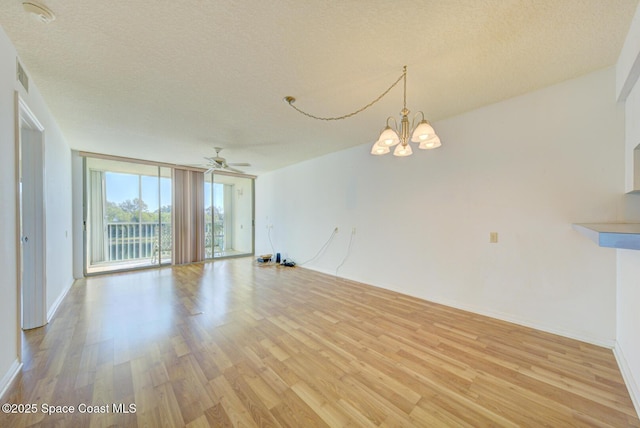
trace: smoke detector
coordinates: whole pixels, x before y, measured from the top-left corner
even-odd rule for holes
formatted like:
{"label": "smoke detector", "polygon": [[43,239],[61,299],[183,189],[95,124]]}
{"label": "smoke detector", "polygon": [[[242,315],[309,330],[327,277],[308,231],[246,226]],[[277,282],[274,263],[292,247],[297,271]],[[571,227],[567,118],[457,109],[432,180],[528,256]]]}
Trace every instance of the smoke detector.
{"label": "smoke detector", "polygon": [[49,9],[42,5],[31,2],[23,2],[22,4],[25,11],[32,15],[36,19],[41,22],[45,23],[49,23],[55,20],[55,15]]}

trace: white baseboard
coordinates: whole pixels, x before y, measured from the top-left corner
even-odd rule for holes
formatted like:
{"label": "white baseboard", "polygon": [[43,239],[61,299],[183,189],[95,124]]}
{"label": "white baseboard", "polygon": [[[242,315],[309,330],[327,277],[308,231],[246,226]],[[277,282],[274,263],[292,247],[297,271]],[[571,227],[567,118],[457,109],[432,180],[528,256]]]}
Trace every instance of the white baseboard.
{"label": "white baseboard", "polygon": [[616,342],[613,351],[628,391],[638,416],[640,416],[640,389],[627,362],[622,349],[617,341]]}
{"label": "white baseboard", "polygon": [[50,322],[58,308],[70,290],[74,283],[73,281],[69,286],[66,287],[49,309],[47,313],[47,322]]}
{"label": "white baseboard", "polygon": [[[547,325],[543,325],[537,322],[520,318],[512,315],[464,304],[459,302],[442,299],[437,299],[421,296],[411,295],[414,297],[453,308],[465,311],[503,321],[531,328],[541,331],[599,346],[612,349],[616,343],[614,339],[606,339],[588,336],[571,331],[560,329]],[[336,277],[335,272],[331,272],[325,269],[305,266],[305,268]],[[368,285],[404,294],[408,294],[400,290],[367,283]],[[350,280],[362,283],[361,280],[338,275],[339,278]]]}
{"label": "white baseboard", "polygon": [[20,371],[22,367],[22,364],[17,358],[12,364],[9,370],[3,377],[0,381],[0,399],[4,396],[12,382],[17,375]]}
{"label": "white baseboard", "polygon": [[297,265],[298,267],[311,270],[317,272],[332,276],[336,276],[335,269],[333,272],[326,269],[320,268],[313,266],[307,266]]}
{"label": "white baseboard", "polygon": [[434,300],[426,299],[436,303],[474,313],[480,315],[531,328],[541,331],[580,341],[598,346],[604,347],[612,350],[615,344],[615,339],[605,339],[588,336],[571,331],[560,329],[546,325],[543,325],[534,321],[524,319],[511,315],[472,306],[444,300]]}

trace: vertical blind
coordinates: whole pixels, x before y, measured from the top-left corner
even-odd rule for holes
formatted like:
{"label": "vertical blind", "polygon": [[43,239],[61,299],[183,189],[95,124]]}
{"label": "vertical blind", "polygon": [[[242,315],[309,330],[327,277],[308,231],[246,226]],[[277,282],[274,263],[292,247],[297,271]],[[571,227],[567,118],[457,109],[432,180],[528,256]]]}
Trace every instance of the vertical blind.
{"label": "vertical blind", "polygon": [[173,264],[182,264],[203,261],[205,256],[204,227],[204,177],[203,172],[174,168],[173,175],[174,239]]}

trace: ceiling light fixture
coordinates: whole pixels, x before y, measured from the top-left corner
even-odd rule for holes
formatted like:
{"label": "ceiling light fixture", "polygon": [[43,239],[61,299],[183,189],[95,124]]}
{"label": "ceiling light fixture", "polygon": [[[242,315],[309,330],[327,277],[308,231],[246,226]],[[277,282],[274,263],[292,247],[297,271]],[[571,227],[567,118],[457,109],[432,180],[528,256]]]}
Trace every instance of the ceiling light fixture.
{"label": "ceiling light fixture", "polygon": [[[371,154],[376,155],[383,155],[390,152],[390,147],[396,146],[393,153],[395,156],[404,157],[412,155],[413,151],[409,142],[419,143],[418,149],[433,149],[441,146],[441,142],[430,123],[425,118],[423,112],[419,111],[414,117],[412,123],[409,122],[409,111],[406,106],[406,83],[407,67],[404,65],[402,75],[384,92],[374,100],[365,106],[351,113],[342,116],[332,117],[319,117],[308,113],[300,109],[292,104],[296,101],[295,97],[287,96],[283,100],[300,113],[308,117],[315,119],[328,121],[346,119],[359,113],[370,107],[376,103],[381,99],[394,87],[402,80],[404,85],[403,108],[400,112],[401,118],[399,126],[398,123],[393,116],[387,117],[386,126],[382,131],[378,139],[372,147]],[[421,119],[417,124],[416,120],[420,115]],[[392,121],[394,126],[391,126]]]}
{"label": "ceiling light fixture", "polygon": [[31,2],[23,2],[22,4],[25,11],[29,13],[35,17],[38,20],[44,23],[49,23],[55,20],[55,15],[49,9],[42,5]]}

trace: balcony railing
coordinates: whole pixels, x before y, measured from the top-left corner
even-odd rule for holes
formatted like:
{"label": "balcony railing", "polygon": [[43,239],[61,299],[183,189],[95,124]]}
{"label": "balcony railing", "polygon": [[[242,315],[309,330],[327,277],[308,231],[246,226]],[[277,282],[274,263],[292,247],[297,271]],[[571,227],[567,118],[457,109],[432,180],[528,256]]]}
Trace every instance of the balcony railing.
{"label": "balcony railing", "polygon": [[[106,262],[116,262],[147,259],[151,259],[151,263],[155,264],[160,260],[170,259],[172,248],[172,234],[170,222],[161,223],[153,222],[111,222],[107,224]],[[209,258],[224,250],[224,235],[222,226],[215,227],[219,232],[212,235],[212,225],[208,221],[205,225],[205,257]]]}
{"label": "balcony railing", "polygon": [[111,262],[142,259],[152,259],[152,263],[157,263],[162,255],[171,254],[171,223],[143,222],[118,222],[116,223],[107,223],[107,261]]}
{"label": "balcony railing", "polygon": [[212,233],[212,225],[210,221],[205,222],[205,258],[211,258],[219,254],[223,251],[225,247],[225,243],[223,230],[224,230],[222,221],[215,221],[215,225],[214,229],[218,232],[216,233]]}

